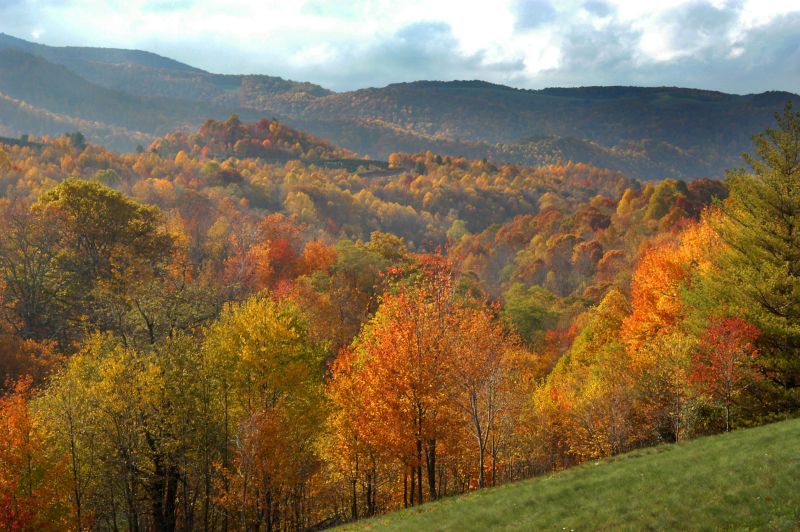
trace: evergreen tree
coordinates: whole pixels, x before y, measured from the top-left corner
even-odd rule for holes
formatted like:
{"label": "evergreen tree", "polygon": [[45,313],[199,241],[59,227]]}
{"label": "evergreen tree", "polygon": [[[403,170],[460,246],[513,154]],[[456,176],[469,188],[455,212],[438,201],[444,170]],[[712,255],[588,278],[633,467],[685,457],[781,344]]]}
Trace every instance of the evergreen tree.
{"label": "evergreen tree", "polygon": [[740,312],[761,330],[762,370],[768,380],[793,397],[795,404],[800,398],[800,113],[793,111],[791,104],[787,104],[783,113],[776,115],[777,126],[754,137],[755,155],[743,154],[750,170],[740,169],[728,172],[726,180],[730,193],[728,201],[717,203],[721,215],[713,225],[728,249],[718,260],[718,270],[709,283],[719,302],[727,303],[727,312]]}

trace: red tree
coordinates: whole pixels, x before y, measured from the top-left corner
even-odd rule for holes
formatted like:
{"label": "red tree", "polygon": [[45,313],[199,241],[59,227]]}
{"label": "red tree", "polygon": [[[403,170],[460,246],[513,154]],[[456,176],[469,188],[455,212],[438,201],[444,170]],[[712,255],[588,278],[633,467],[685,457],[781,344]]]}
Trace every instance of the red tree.
{"label": "red tree", "polygon": [[754,344],[760,333],[756,327],[741,318],[714,318],[706,329],[692,363],[691,382],[697,386],[701,392],[722,406],[725,414],[725,423],[726,431],[730,431],[730,408],[742,392],[761,377],[753,360],[758,356],[758,350]]}

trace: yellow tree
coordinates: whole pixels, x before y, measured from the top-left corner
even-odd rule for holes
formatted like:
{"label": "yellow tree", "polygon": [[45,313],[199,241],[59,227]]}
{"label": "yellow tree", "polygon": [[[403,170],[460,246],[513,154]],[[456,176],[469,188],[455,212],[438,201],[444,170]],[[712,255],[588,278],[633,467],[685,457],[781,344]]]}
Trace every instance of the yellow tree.
{"label": "yellow tree", "polygon": [[[561,358],[544,385],[536,394],[535,406],[549,427],[544,434],[548,447],[559,453],[567,450],[572,457],[582,460],[619,453],[630,447],[638,438],[632,393],[634,380],[630,372],[630,364],[619,338],[620,326],[630,309],[625,298],[618,290],[610,290],[598,306],[587,313],[582,330],[569,351]],[[564,463],[569,456],[552,456],[551,464]]]}
{"label": "yellow tree", "polygon": [[689,382],[689,365],[698,340],[686,322],[690,308],[684,300],[684,292],[693,286],[697,278],[705,276],[713,268],[712,259],[721,242],[707,222],[691,224],[677,239],[652,248],[643,255],[633,273],[632,283],[631,312],[625,319],[621,327],[620,336],[631,362],[630,370],[637,382],[637,397],[643,425],[649,427],[655,440],[667,438],[677,441],[686,435],[688,428],[688,406],[691,396]]}
{"label": "yellow tree", "polygon": [[280,528],[280,515],[292,516],[291,527],[300,528],[308,527],[304,486],[319,468],[319,460],[314,450],[315,442],[323,423],[325,409],[321,401],[322,385],[322,352],[310,340],[306,323],[297,307],[285,301],[277,302],[266,296],[255,296],[241,304],[232,304],[225,308],[219,320],[207,330],[203,347],[206,371],[213,378],[218,411],[223,421],[223,477],[219,502],[237,517],[242,528],[264,526],[269,529]]}

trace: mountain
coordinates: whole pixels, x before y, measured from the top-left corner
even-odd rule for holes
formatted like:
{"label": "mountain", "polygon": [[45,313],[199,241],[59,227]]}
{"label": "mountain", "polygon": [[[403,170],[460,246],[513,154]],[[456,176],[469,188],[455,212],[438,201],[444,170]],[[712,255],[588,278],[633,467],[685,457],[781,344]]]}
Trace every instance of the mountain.
{"label": "mountain", "polygon": [[253,120],[259,115],[253,111],[214,104],[167,98],[138,96],[94,84],[62,65],[53,63],[39,56],[17,49],[0,49],[0,123],[6,133],[58,134],[79,129],[86,133],[90,139],[116,149],[129,150],[142,143],[147,144],[159,135],[181,127],[193,127],[207,118],[225,118],[233,111]]}
{"label": "mountain", "polygon": [[647,179],[721,177],[723,169],[738,165],[740,153],[751,148],[751,134],[770,125],[774,114],[788,101],[800,101],[796,94],[781,92],[744,95],[671,87],[590,87],[525,90],[479,81],[421,81],[336,93],[314,84],[261,75],[217,75],[149,52],[118,49],[44,46],[0,33],[0,132],[6,135],[59,133],[80,128],[90,140],[125,151],[177,129],[194,129],[210,118],[221,119],[235,113],[248,122],[268,117],[323,138],[342,148],[373,158],[386,159],[391,152],[431,150],[443,154],[535,165],[571,160],[623,171],[634,177]]}
{"label": "mountain", "polygon": [[203,72],[201,70],[168,58],[163,57],[146,51],[106,48],[78,47],[54,47],[30,42],[0,32],[0,49],[14,49],[30,53],[44,58],[52,62],[72,67],[94,63],[109,65],[135,65],[157,69],[192,72]]}
{"label": "mountain", "polygon": [[[789,100],[799,100],[797,95],[777,92],[743,96],[680,88],[593,87],[566,89],[525,90],[475,81],[471,82],[422,82],[395,84],[379,89],[366,89],[318,98],[299,115],[309,122],[308,130],[315,131],[316,123],[343,120],[360,121],[435,139],[461,143],[466,156],[484,156],[505,161],[539,164],[558,159],[569,159],[634,172],[637,177],[654,178],[667,176],[684,177],[719,176],[724,168],[738,165],[740,153],[750,148],[751,134],[769,125],[775,113]],[[339,143],[360,152],[378,155],[380,138],[373,135],[360,145]]]}
{"label": "mountain", "polygon": [[41,57],[52,63],[64,66],[92,83],[108,89],[122,91],[141,97],[156,97],[222,104],[235,107],[241,106],[254,109],[268,109],[272,99],[288,102],[282,105],[289,105],[293,100],[329,95],[330,91],[312,83],[294,82],[271,76],[249,75],[242,76],[213,74],[177,61],[144,51],[106,48],[71,47],[54,47],[33,43],[0,33],[0,49],[13,49]]}

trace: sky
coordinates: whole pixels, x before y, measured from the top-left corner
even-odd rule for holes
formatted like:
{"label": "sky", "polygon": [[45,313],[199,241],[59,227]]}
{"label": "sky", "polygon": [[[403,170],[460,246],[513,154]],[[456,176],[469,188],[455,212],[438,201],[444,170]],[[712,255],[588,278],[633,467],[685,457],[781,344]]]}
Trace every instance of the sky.
{"label": "sky", "polygon": [[678,1],[634,0],[394,0],[230,0],[225,2],[206,0],[0,0],[0,32],[44,44],[135,48],[151,51],[215,73],[264,74],[311,82],[339,91],[413,80],[479,79],[524,88],[600,85],[684,86],[743,94],[771,90],[800,91],[800,0],[700,0]]}

